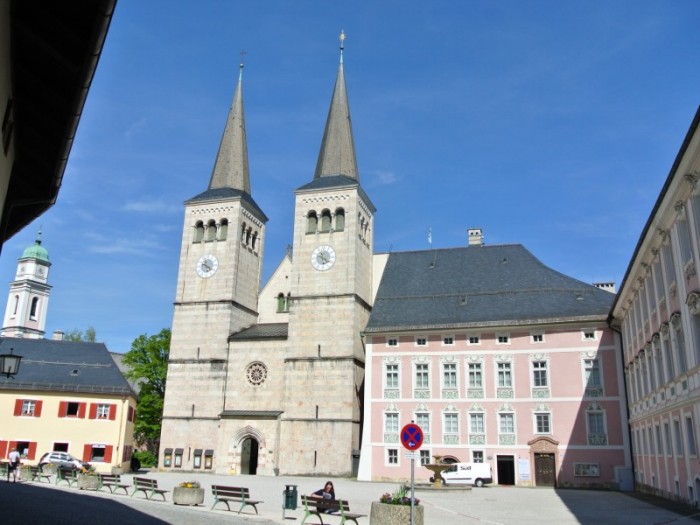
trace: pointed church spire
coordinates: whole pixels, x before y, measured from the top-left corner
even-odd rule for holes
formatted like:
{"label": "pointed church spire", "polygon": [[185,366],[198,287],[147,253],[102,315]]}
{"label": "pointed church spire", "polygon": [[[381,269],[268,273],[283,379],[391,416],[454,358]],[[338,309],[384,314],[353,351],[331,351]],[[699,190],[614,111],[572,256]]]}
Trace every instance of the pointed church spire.
{"label": "pointed church spire", "polygon": [[341,31],[340,38],[340,59],[339,68],[317,163],[314,179],[327,176],[343,175],[359,181],[359,176],[355,152],[349,107],[346,90],[343,67],[343,55],[345,34]]}
{"label": "pointed church spire", "polygon": [[242,86],[243,62],[240,66],[238,83],[228,117],[209,184],[209,189],[228,187],[251,194],[246,136],[243,106]]}

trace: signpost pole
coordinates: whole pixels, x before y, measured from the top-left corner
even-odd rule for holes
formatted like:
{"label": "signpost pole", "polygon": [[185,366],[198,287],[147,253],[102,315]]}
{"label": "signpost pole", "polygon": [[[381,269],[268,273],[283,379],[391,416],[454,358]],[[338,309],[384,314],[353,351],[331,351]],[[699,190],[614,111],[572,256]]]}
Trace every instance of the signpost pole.
{"label": "signpost pole", "polygon": [[414,492],[414,468],[415,460],[412,456],[411,463],[411,500],[410,521],[410,525],[415,525],[415,519],[414,515],[415,511]]}

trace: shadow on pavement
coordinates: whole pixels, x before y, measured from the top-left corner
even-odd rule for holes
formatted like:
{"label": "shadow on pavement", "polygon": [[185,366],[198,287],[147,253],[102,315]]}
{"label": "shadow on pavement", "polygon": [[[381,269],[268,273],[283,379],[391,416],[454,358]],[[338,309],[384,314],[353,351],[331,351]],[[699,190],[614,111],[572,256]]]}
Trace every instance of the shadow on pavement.
{"label": "shadow on pavement", "polygon": [[1,482],[0,487],[1,522],[16,525],[96,525],[125,525],[129,524],[150,525],[168,525],[166,522],[122,504],[118,501],[104,498],[91,497],[83,494],[45,488],[35,484]]}

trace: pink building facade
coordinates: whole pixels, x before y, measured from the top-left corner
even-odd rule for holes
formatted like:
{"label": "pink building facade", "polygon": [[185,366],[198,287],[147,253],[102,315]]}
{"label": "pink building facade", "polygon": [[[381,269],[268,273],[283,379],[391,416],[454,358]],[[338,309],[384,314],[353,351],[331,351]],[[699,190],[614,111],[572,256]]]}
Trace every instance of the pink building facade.
{"label": "pink building facade", "polygon": [[698,275],[700,256],[700,114],[698,110],[639,240],[612,310],[613,324],[622,334],[625,378],[628,392],[635,480],[637,489],[696,505],[700,502],[700,459],[698,439],[698,424],[700,420],[700,282]]}
{"label": "pink building facade", "polygon": [[[423,276],[423,261],[410,254],[391,254],[365,335],[367,352],[363,444],[358,478],[365,480],[410,480],[410,462],[400,441],[400,428],[413,421],[423,429],[424,439],[415,468],[416,481],[427,481],[432,473],[421,465],[441,455],[444,462],[490,462],[495,483],[505,485],[631,488],[631,461],[619,338],[607,325],[607,313],[615,295],[552,272],[519,246],[473,246],[437,254],[437,264]],[[452,280],[453,294],[441,294],[443,276]],[[459,279],[460,267],[465,274],[479,273],[478,278]],[[427,289],[433,289],[432,304],[424,303]],[[405,259],[392,267],[392,256]],[[392,284],[392,273],[405,276]],[[561,281],[552,286],[552,276]],[[440,266],[444,273],[432,272]]]}

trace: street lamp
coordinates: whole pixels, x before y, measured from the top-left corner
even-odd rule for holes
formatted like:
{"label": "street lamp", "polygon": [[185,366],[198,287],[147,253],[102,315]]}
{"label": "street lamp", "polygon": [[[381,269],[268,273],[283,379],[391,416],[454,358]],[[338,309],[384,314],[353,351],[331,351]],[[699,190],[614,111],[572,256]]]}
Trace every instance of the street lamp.
{"label": "street lamp", "polygon": [[18,372],[21,360],[23,356],[15,355],[13,353],[13,348],[11,348],[9,354],[0,354],[0,374],[4,375],[8,378],[15,376]]}

